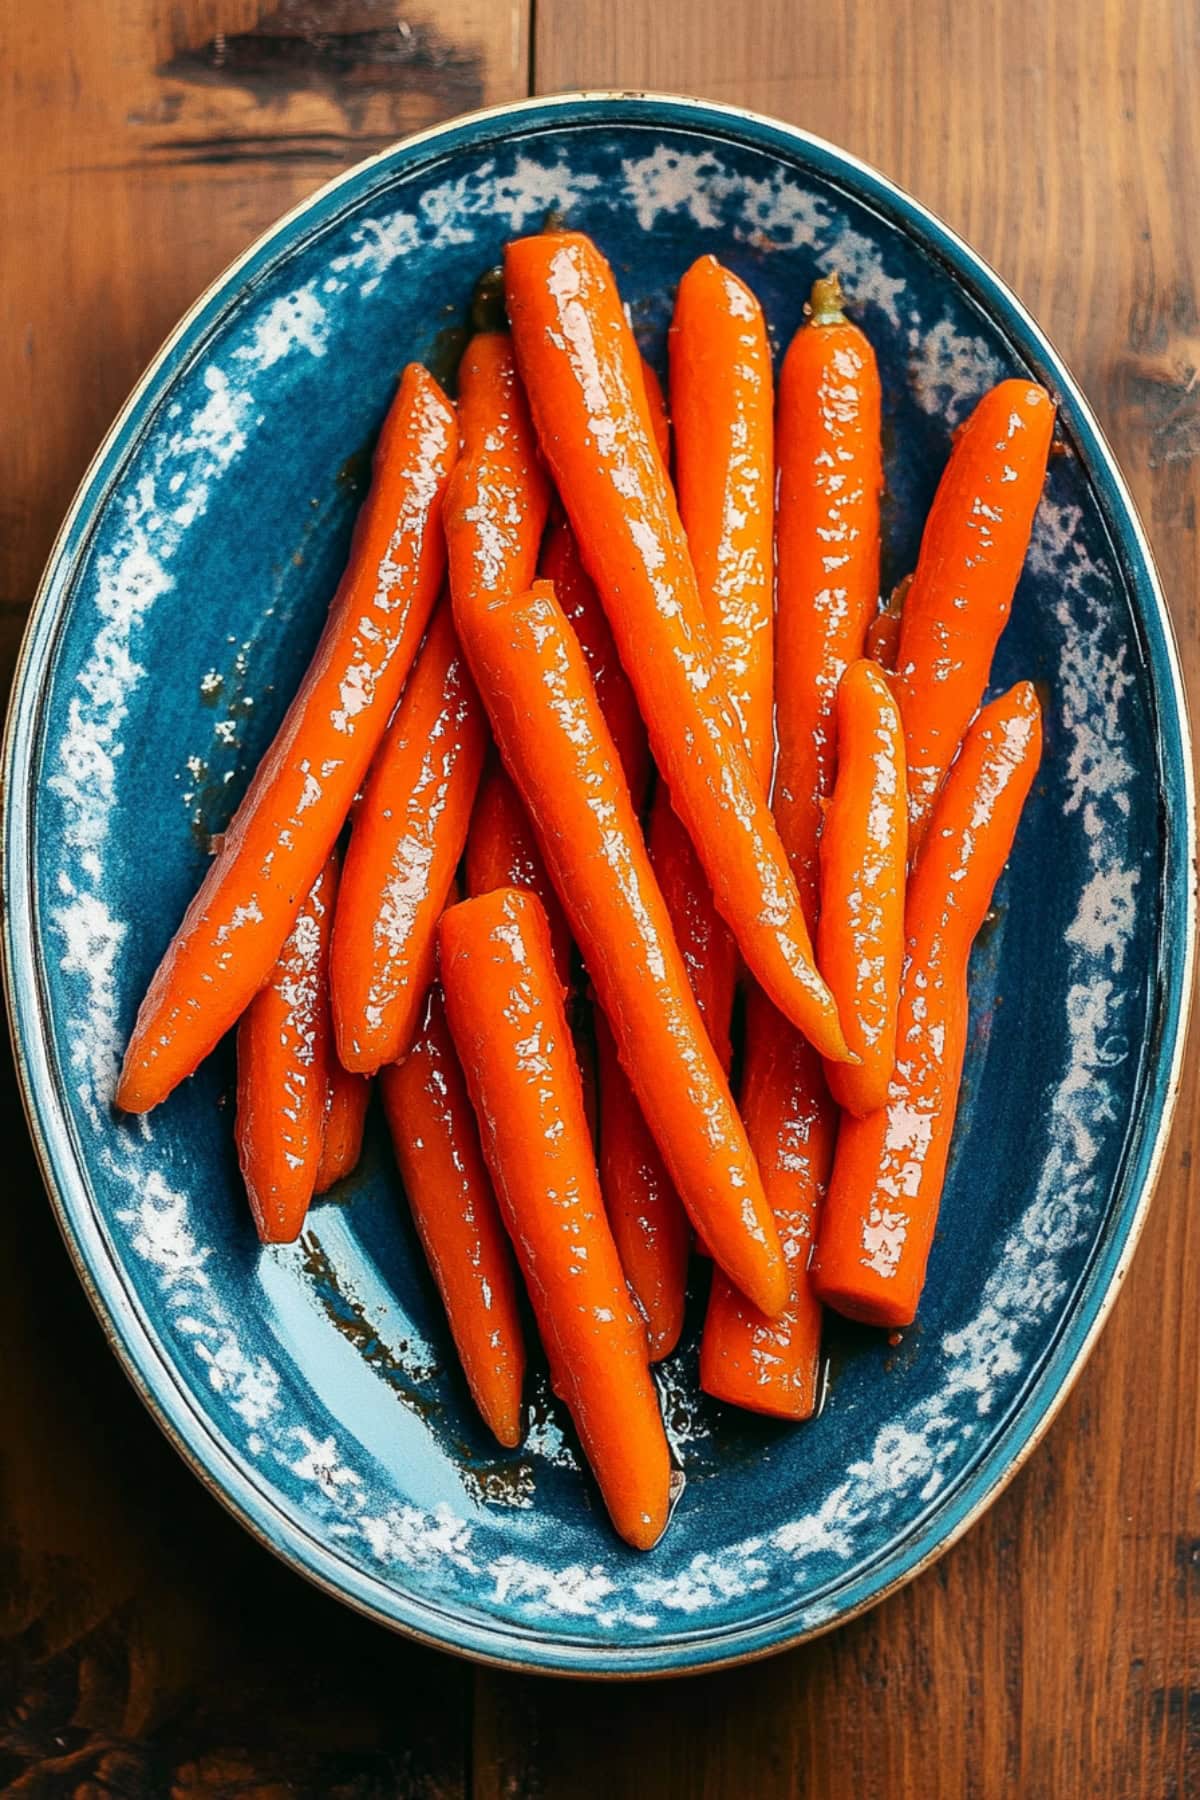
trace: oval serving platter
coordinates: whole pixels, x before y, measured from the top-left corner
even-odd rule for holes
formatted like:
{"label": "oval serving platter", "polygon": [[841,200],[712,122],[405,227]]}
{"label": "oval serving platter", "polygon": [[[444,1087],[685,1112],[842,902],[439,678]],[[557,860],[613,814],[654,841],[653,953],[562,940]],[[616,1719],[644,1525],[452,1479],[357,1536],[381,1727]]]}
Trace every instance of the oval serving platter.
{"label": "oval serving platter", "polygon": [[[916,1572],[969,1525],[1034,1446],[1087,1354],[1126,1269],[1154,1181],[1177,1085],[1193,951],[1191,759],[1169,619],[1130,499],[1085,402],[1053,349],[997,278],[936,219],[862,164],[796,130],[738,111],[671,97],[575,94],[480,114],[415,137],[325,187],[262,239],[193,308],[148,371],[99,451],[62,530],[29,623],[7,741],[4,865],[8,999],[29,1115],[65,1238],[115,1350],[163,1427],[211,1490],[288,1563],[370,1615],[449,1650],[542,1670],[628,1676],[717,1666],[788,1645],[860,1611]],[[673,285],[698,253],[717,252],[762,296],[778,352],[796,327],[814,273],[833,264],[881,358],[887,430],[886,583],[908,571],[954,425],[997,377],[1026,371],[1059,397],[1061,438],[995,678],[1036,677],[1047,704],[1046,758],[972,973],[972,1026],[959,1131],[919,1326],[898,1346],[850,1328],[831,1333],[829,1391],[818,1419],[795,1429],[732,1413],[697,1396],[691,1337],[660,1373],[666,1415],[688,1482],[662,1545],[640,1557],[616,1541],[540,1379],[523,1448],[499,1456],[470,1408],[377,1121],[361,1168],[289,1249],[258,1249],[232,1154],[231,1063],[222,1052],[145,1123],[116,1118],[110,1104],[119,1056],[145,984],[307,660],[344,557],[369,445],[406,359],[450,370],[474,283],[512,234],[538,228],[549,213],[591,232],[614,263],[643,347],[661,370]]]}

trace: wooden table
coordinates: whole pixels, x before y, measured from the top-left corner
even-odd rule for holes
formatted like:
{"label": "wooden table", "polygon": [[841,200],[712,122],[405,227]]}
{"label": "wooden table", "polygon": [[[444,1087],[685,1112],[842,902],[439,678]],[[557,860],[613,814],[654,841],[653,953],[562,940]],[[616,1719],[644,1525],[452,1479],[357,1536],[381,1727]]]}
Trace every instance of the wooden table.
{"label": "wooden table", "polygon": [[[19,1795],[438,1797],[804,1796],[1152,1800],[1200,1794],[1199,1218],[1194,1211],[1197,1075],[1192,1067],[1156,1205],[1116,1316],[1044,1446],[980,1525],[937,1566],[866,1618],[795,1653],[727,1675],[639,1688],[573,1686],[479,1671],[389,1637],[311,1590],[244,1535],[184,1471],[110,1358],[56,1236],[8,1079],[5,1204],[0,1208],[0,1683],[0,1782]],[[1008,278],[1060,345],[1093,401],[1129,476],[1158,554],[1194,696],[1200,683],[1197,504],[1200,493],[1200,4],[1195,0],[1011,0],[1005,5],[853,0],[422,0],[412,9],[384,0],[6,0],[0,6],[0,392],[0,645],[6,676],[53,532],[94,446],[145,361],[193,295],[262,228],[327,176],[409,130],[470,107],[573,86],[642,86],[703,94],[793,119],[868,159],[938,210]]]}

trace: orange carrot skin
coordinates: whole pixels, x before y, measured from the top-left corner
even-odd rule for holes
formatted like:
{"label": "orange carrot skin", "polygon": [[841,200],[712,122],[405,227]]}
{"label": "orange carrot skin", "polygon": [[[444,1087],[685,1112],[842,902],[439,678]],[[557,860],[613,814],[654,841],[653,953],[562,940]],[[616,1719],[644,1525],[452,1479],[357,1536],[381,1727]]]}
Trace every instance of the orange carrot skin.
{"label": "orange carrot skin", "polygon": [[449,908],[438,930],[447,1016],[477,1118],[483,1151],[557,1382],[619,1535],[635,1548],[649,1549],[667,1524],[671,1475],[670,1457],[649,1365],[645,1333],[634,1312],[603,1207],[570,1036],[544,915],[534,895],[507,888]]}
{"label": "orange carrot skin", "polygon": [[730,1026],[740,966],[737,945],[715,906],[706,878],[683,825],[672,808],[667,790],[659,785],[652,808],[647,839],[650,858],[707,1032],[723,1068],[728,1071],[732,1057]]}
{"label": "orange carrot skin", "polygon": [[812,1270],[815,1289],[826,1304],[862,1322],[891,1327],[910,1325],[916,1314],[940,1202],[956,1111],[967,1032],[967,972],[971,945],[987,913],[996,881],[1004,867],[1041,752],[1041,713],[1032,684],[1024,682],[985,708],[970,728],[937,800],[909,885],[906,913],[906,957],[899,1004],[897,1059],[885,1107],[864,1118],[843,1121]]}
{"label": "orange carrot skin", "polygon": [[305,900],[266,984],[251,1002],[239,1024],[237,1036],[237,1109],[235,1131],[239,1161],[256,1227],[262,1243],[289,1243],[298,1236],[313,1195],[322,1152],[331,1047],[327,1003],[327,973],[330,930],[337,889],[337,856],[330,856]]}
{"label": "orange carrot skin", "polygon": [[548,583],[538,583],[529,594],[455,610],[460,636],[503,757],[537,832],[540,848],[616,1041],[622,1062],[684,1206],[731,1278],[768,1311],[778,1311],[785,1298],[785,1274],[778,1239],[720,1061],[708,1039],[650,862],[611,735],[603,721],[582,654]]}
{"label": "orange carrot skin", "polygon": [[837,1137],[838,1113],[822,1074],[821,1059],[755,988],[747,998],[747,1042],[756,1048],[748,1062],[738,1102],[778,1226],[789,1275],[789,1301],[777,1319],[767,1319],[738,1293],[720,1270],[715,1270],[701,1345],[700,1378],[703,1391],[730,1404],[784,1419],[810,1418],[818,1404],[822,1307],[812,1288],[808,1264]]}
{"label": "orange carrot skin", "polygon": [[549,504],[549,485],[537,453],[537,442],[507,332],[485,332],[471,338],[459,368],[459,414],[463,446],[446,501],[446,532],[451,593],[464,595],[497,590],[524,592],[533,580]]}
{"label": "orange carrot skin", "polygon": [[467,897],[476,897],[501,887],[518,887],[536,894],[546,912],[557,971],[564,988],[570,985],[572,953],[571,931],[554,888],[522,801],[504,768],[497,760],[488,767],[481,782],[467,841],[465,867]]}
{"label": "orange carrot skin", "polygon": [[651,1362],[662,1360],[676,1348],[683,1325],[691,1228],[618,1058],[616,1045],[601,1011],[595,1014],[598,1090],[600,1097],[599,1170],[606,1210],[625,1276],[646,1323]]}
{"label": "orange carrot skin", "polygon": [[776,666],[778,755],[774,801],[776,816],[811,923],[816,907],[817,872],[815,854],[821,823],[821,802],[831,791],[835,754],[833,711],[839,681],[847,665],[862,656],[866,629],[878,605],[880,498],[883,483],[880,429],[881,393],[876,359],[867,338],[842,312],[835,278],[815,284],[811,318],[796,332],[783,362],[779,384],[776,445],[778,465]]}
{"label": "orange carrot skin", "polygon": [[513,1255],[484,1162],[463,1074],[450,1037],[440,990],[432,989],[413,1045],[403,1062],[386,1066],[380,1073],[380,1092],[399,1170],[425,1254],[443,1301],[455,1344],[473,1399],[484,1421],[502,1445],[515,1448],[523,1436],[522,1392],[526,1360]]}
{"label": "orange carrot skin", "polygon": [[303,901],[331,851],[399,695],[430,616],[443,573],[442,504],[458,444],[455,414],[431,376],[416,364],[407,367],[375,452],[373,485],[360,513],[349,560],[312,663],[147,991],[125,1057],[116,1101],[126,1112],[146,1112],[161,1102],[207,1056],[266,980]]}
{"label": "orange carrot skin", "polygon": [[1044,389],[1026,379],[1005,380],[984,396],[957,434],[926,523],[916,570],[903,609],[894,688],[904,723],[909,772],[910,852],[915,855],[925,831],[938,788],[983,697],[997,643],[1009,615],[1043,485],[1055,419],[1055,406]]}
{"label": "orange carrot skin", "polygon": [[648,790],[651,767],[649,745],[633,689],[619,661],[612,633],[595,589],[584,568],[575,536],[565,516],[559,512],[551,521],[543,545],[539,573],[552,583],[558,600],[579,641],[595,686],[597,699],[617,748],[635,804],[640,812]]}
{"label": "orange carrot skin", "polygon": [[858,1065],[827,1065],[825,1076],[838,1105],[859,1117],[876,1110],[886,1102],[896,1051],[896,1017],[904,943],[904,918],[908,836],[904,738],[898,710],[886,678],[875,664],[865,658],[850,665],[839,686],[836,709],[837,774],[820,841],[820,912],[816,940],[819,965],[837,1000],[849,1042],[859,1059]]}
{"label": "orange carrot skin", "polygon": [[315,1183],[315,1194],[321,1195],[352,1173],[360,1159],[371,1085],[368,1079],[343,1069],[335,1054],[330,1057],[322,1150]]}
{"label": "orange carrot skin", "polygon": [[437,608],[410,680],[371,771],[355,818],[340,887],[330,963],[331,999],[339,1060],[350,1071],[368,1075],[408,1052],[435,967],[437,923],[462,853],[488,742],[486,720],[456,638],[448,601]]}
{"label": "orange carrot skin", "polygon": [[641,360],[642,377],[651,435],[665,470],[669,470],[671,459],[671,431],[663,388],[657,373],[643,356]]}
{"label": "orange carrot skin", "polygon": [[902,578],[868,626],[865,639],[864,654],[888,674],[895,674],[898,660],[903,604],[912,582],[912,575]]}
{"label": "orange carrot skin", "polygon": [[771,355],[763,312],[753,293],[710,254],[696,260],[680,281],[670,334],[670,390],[675,443],[675,487],[698,586],[730,698],[764,791],[770,784],[774,748],[772,642],[774,501],[773,386]]}
{"label": "orange carrot skin", "polygon": [[506,291],[516,353],[541,444],[613,630],[621,660],[636,691],[658,765],[709,877],[718,909],[733,931],[745,960],[780,1006],[823,1052],[835,1059],[848,1055],[831,996],[815,970],[808,933],[773,818],[725,696],[675,501],[646,425],[640,360],[610,270],[593,244],[576,233],[521,239],[506,248]]}

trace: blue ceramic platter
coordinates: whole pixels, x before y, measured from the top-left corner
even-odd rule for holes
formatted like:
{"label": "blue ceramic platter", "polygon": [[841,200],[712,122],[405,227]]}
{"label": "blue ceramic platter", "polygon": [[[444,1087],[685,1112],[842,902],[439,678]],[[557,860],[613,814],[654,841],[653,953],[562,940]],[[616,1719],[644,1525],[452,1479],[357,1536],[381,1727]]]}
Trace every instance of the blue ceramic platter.
{"label": "blue ceramic platter", "polygon": [[[119,1355],[170,1437],[239,1518],[295,1567],[378,1619],[468,1654],[538,1669],[627,1675],[712,1666],[781,1647],[850,1615],[914,1573],[969,1524],[1038,1439],[1091,1344],[1127,1265],[1155,1175],[1178,1073],[1192,946],[1190,753],[1174,644],[1143,537],[1112,459],[1065,368],[1012,296],[945,228],[874,173],[795,129],[677,98],[574,96],[487,113],[413,139],[326,187],[259,243],[190,313],[135,392],[87,475],[51,561],[26,642],[7,749],[6,940],[10,1004],[30,1113],[64,1234]],[[544,1385],[533,1384],[529,1436],[520,1452],[498,1456],[471,1410],[377,1122],[361,1170],[288,1250],[259,1251],[235,1171],[229,1055],[218,1054],[147,1123],[118,1120],[109,1106],[119,1057],[146,982],[202,873],[208,835],[224,826],[308,659],[346,550],[366,453],[406,359],[444,360],[478,274],[551,212],[594,234],[615,265],[646,353],[662,368],[673,285],[694,256],[714,250],[755,288],[782,349],[817,269],[835,266],[879,354],[887,401],[886,581],[908,571],[953,428],[988,384],[1011,372],[1035,374],[1061,399],[1062,436],[995,678],[1036,677],[1047,704],[1046,760],[972,971],[972,1021],[964,1103],[920,1324],[896,1350],[866,1331],[835,1334],[825,1410],[800,1429],[737,1416],[697,1397],[692,1341],[660,1372],[666,1413],[688,1482],[667,1538],[643,1557],[616,1542]]]}

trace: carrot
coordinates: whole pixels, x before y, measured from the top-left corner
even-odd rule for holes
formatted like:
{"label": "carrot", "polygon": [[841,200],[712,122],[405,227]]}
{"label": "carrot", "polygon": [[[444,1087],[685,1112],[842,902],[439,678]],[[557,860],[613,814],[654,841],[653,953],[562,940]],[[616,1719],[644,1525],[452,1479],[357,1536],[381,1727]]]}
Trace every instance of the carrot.
{"label": "carrot", "polygon": [[774,749],[772,647],[774,489],[773,394],[771,355],[762,309],[750,289],[709,254],[692,264],[679,284],[670,334],[670,390],[675,439],[675,481],[679,507],[702,601],[732,705],[764,791],[769,786]]}
{"label": "carrot", "polygon": [[552,519],[544,540],[540,562],[540,574],[552,583],[558,600],[578,639],[588,665],[600,707],[618,750],[629,786],[639,812],[644,802],[651,772],[649,746],[634,691],[620,663],[612,633],[594,587],[585,570],[571,525],[560,511]]}
{"label": "carrot", "polygon": [[498,761],[493,761],[482,779],[468,835],[465,865],[466,892],[474,898],[500,887],[518,887],[534,892],[542,903],[548,919],[556,970],[565,988],[570,982],[572,941],[569,927],[548,873],[533,830],[516,789]]}
{"label": "carrot", "polygon": [[115,1103],[126,1112],[146,1112],[161,1102],[208,1054],[264,984],[307,894],[331,851],[411,666],[441,582],[444,558],[441,524],[442,501],[458,444],[454,412],[427,371],[414,364],[407,367],[375,452],[373,484],[359,517],[348,563],[311,665],[147,991],[125,1057]]}
{"label": "carrot", "polygon": [[904,604],[894,688],[904,726],[908,764],[911,855],[919,848],[939,786],[982,699],[998,639],[1009,616],[1044,481],[1056,408],[1045,390],[1027,379],[1006,380],[986,394],[958,432],[925,526],[916,572]]}
{"label": "carrot", "polygon": [[780,1005],[823,1053],[837,1059],[848,1055],[831,996],[814,967],[807,929],[774,821],[723,691],[683,531],[662,463],[646,427],[641,366],[610,270],[594,246],[578,233],[520,239],[506,250],[506,287],[516,355],[541,443],[612,627],[621,660],[634,686],[656,760],[709,878],[718,909],[732,929],[747,963]]}
{"label": "carrot", "polygon": [[734,1289],[720,1270],[715,1270],[701,1343],[700,1380],[703,1391],[730,1404],[794,1421],[810,1417],[817,1407],[822,1308],[812,1289],[807,1270],[820,1207],[833,1157],[838,1117],[815,1052],[755,988],[747,998],[747,1062],[739,1098],[746,1129],[778,1227],[789,1274],[789,1298],[781,1315],[769,1320]]}
{"label": "carrot", "polygon": [[846,317],[836,273],[813,284],[809,318],[791,340],[780,374],[777,421],[778,486],[776,663],[778,755],[774,807],[811,924],[816,909],[817,871],[815,856],[823,800],[831,791],[835,761],[834,702],[845,666],[862,656],[867,625],[877,606],[879,578],[879,506],[883,482],[880,434],[881,385],[873,349],[861,331]]}
{"label": "carrot", "polygon": [[595,1013],[598,1090],[600,1098],[599,1169],[605,1207],[622,1266],[631,1291],[646,1322],[651,1362],[662,1360],[676,1347],[683,1325],[687,1267],[691,1236],[689,1223],[618,1058],[615,1042],[601,1011]]}
{"label": "carrot", "polygon": [[347,1070],[369,1074],[408,1052],[434,971],[436,926],[463,850],[487,744],[486,721],[457,642],[448,601],[438,606],[405,692],[374,763],[355,817],[339,893],[330,963],[332,1007],[339,1059]]}
{"label": "carrot", "polygon": [[650,859],[687,972],[710,1039],[726,1072],[732,1059],[730,1025],[740,966],[736,943],[714,905],[712,893],[682,823],[672,807],[667,789],[660,784],[655,794],[647,837]]}
{"label": "carrot", "polygon": [[454,1342],[474,1401],[485,1422],[502,1445],[515,1448],[523,1434],[522,1401],[525,1349],[512,1253],[483,1160],[476,1123],[446,1022],[442,996],[436,986],[430,993],[412,1048],[401,1063],[388,1065],[380,1073],[380,1093],[399,1169],[421,1242],[444,1305]]}
{"label": "carrot", "polygon": [[885,1106],[863,1119],[844,1118],[812,1269],[815,1288],[825,1303],[862,1322],[893,1327],[909,1325],[916,1313],[935,1227],[955,1117],[967,1033],[969,953],[1008,855],[1041,752],[1041,713],[1032,683],[1022,683],[984,709],[969,730],[934,807],[926,836],[910,878],[905,918],[906,956],[899,1001],[898,1055]]}
{"label": "carrot", "polygon": [[665,470],[669,470],[671,457],[671,434],[665,399],[661,382],[656,372],[643,356],[640,361],[650,432]]}
{"label": "carrot", "polygon": [[583,1106],[581,1088],[544,914],[534,895],[504,888],[448,909],[439,926],[440,960],[449,1023],[477,1118],[484,1155],[527,1286],[556,1383],[568,1406],[616,1530],[634,1548],[650,1549],[666,1527],[670,1497],[670,1456],[649,1366],[645,1333],[634,1313],[604,1211]]}
{"label": "carrot", "polygon": [[237,1031],[237,1108],[235,1130],[239,1161],[258,1235],[263,1243],[288,1243],[298,1236],[314,1192],[322,1150],[330,1051],[326,986],[330,928],[337,888],[337,855],[331,854],[303,903],[272,972],[243,1015]]}
{"label": "carrot", "polygon": [[819,965],[836,998],[858,1065],[829,1065],[825,1071],[833,1097],[846,1110],[861,1117],[885,1104],[896,1053],[896,1015],[904,940],[905,881],[907,864],[907,798],[903,734],[898,711],[887,681],[875,664],[865,659],[851,664],[842,677],[837,696],[837,774],[820,841],[820,914],[816,940]]}
{"label": "carrot", "polygon": [[345,1070],[334,1054],[330,1060],[328,1076],[322,1151],[315,1182],[315,1193],[321,1195],[352,1173],[360,1160],[366,1115],[370,1097],[370,1081],[364,1077]]}
{"label": "carrot", "polygon": [[902,578],[868,626],[865,639],[864,653],[888,674],[894,674],[898,660],[903,603],[912,582],[912,575]]}
{"label": "carrot", "polygon": [[651,866],[613,741],[603,721],[583,656],[548,583],[538,583],[527,596],[484,599],[455,610],[460,636],[504,760],[534,825],[546,865],[617,1043],[623,1065],[684,1205],[731,1278],[770,1312],[783,1305],[785,1282],[778,1241],[723,1070],[706,1034]]}

